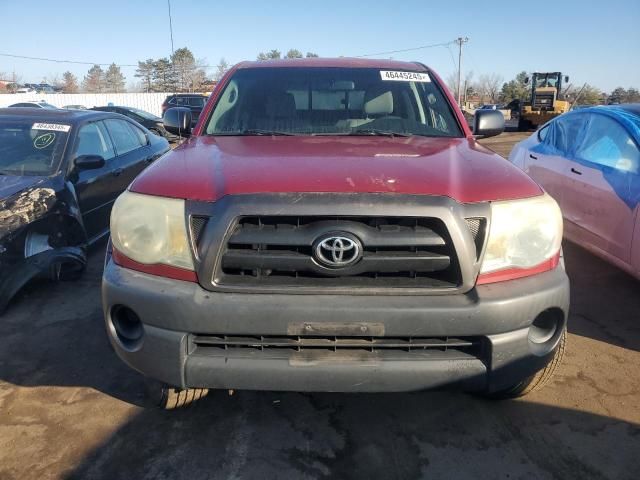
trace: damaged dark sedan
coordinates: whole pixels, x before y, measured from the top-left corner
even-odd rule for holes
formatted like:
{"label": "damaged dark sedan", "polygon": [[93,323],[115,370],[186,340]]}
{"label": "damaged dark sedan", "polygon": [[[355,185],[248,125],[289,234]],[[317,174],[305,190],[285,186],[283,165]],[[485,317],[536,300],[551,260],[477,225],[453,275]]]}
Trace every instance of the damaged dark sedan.
{"label": "damaged dark sedan", "polygon": [[55,280],[75,278],[83,272],[86,262],[86,248],[108,234],[110,210],[115,199],[146,166],[169,150],[167,141],[127,118],[118,114],[88,111],[25,109],[0,109],[0,312],[4,311],[11,298],[29,281],[37,277]]}

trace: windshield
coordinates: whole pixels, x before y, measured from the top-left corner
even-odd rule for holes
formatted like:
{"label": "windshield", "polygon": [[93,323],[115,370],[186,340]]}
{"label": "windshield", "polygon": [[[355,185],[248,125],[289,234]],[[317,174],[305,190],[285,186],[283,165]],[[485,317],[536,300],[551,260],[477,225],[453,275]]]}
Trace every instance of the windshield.
{"label": "windshield", "polygon": [[0,121],[0,174],[9,175],[47,175],[54,172],[64,151],[70,127],[68,125],[27,122],[22,120],[18,121],[5,119]]}
{"label": "windshield", "polygon": [[136,114],[141,117],[148,120],[157,121],[161,121],[161,118],[148,112],[135,108],[131,107],[127,107],[126,109],[131,112]]}
{"label": "windshield", "polygon": [[232,77],[222,93],[207,124],[206,133],[213,135],[263,135],[268,134],[297,135],[416,135],[440,137],[457,137],[462,135],[450,105],[438,87],[426,73],[388,71],[368,68],[262,68],[239,69]]}
{"label": "windshield", "polygon": [[559,74],[537,74],[535,81],[535,88],[552,87],[558,87]]}

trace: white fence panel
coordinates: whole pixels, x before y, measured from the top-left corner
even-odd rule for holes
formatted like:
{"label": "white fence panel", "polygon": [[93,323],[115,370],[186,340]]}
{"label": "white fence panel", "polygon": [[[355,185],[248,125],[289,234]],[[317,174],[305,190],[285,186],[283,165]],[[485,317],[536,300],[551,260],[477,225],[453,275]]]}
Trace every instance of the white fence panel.
{"label": "white fence panel", "polygon": [[111,103],[116,106],[125,106],[134,107],[161,116],[161,106],[164,99],[172,93],[115,93],[93,94],[84,93],[82,94],[43,94],[30,93],[26,94],[0,94],[0,108],[9,106],[15,103],[33,101],[39,101],[43,100],[57,107],[63,107],[67,105],[83,105],[88,108],[96,106],[105,106]]}

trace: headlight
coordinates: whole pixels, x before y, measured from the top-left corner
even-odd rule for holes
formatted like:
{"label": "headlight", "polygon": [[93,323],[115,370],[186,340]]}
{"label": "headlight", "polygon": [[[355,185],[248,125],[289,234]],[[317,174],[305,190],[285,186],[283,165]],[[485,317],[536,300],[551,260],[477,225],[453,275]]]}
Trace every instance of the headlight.
{"label": "headlight", "polygon": [[534,267],[555,256],[560,251],[563,229],[562,214],[556,202],[548,194],[528,199],[513,201],[495,202],[491,204],[491,222],[487,246],[482,264],[481,273],[486,273],[511,268],[520,268],[524,269]]}
{"label": "headlight", "polygon": [[134,261],[144,264],[164,264],[191,270],[194,269],[193,261],[186,230],[184,200],[139,194],[126,191],[115,202],[111,215],[111,236],[114,247],[120,252]]}

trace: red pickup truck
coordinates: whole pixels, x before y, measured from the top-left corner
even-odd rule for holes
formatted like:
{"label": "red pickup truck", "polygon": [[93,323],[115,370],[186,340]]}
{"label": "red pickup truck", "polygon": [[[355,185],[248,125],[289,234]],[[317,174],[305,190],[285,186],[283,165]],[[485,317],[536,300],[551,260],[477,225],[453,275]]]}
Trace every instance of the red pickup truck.
{"label": "red pickup truck", "polygon": [[503,397],[522,395],[546,382],[558,364],[564,351],[570,288],[561,257],[562,219],[557,203],[523,172],[476,142],[476,137],[500,134],[505,126],[500,111],[478,111],[472,134],[450,93],[434,71],[419,63],[339,58],[244,62],[231,69],[216,87],[192,132],[190,110],[172,107],[164,115],[165,129],[190,139],[143,172],[118,199],[111,214],[111,238],[103,279],[103,302],[108,336],[118,355],[132,367],[160,383],[161,404],[172,409],[202,396],[208,388],[311,391],[407,391],[446,387]]}

